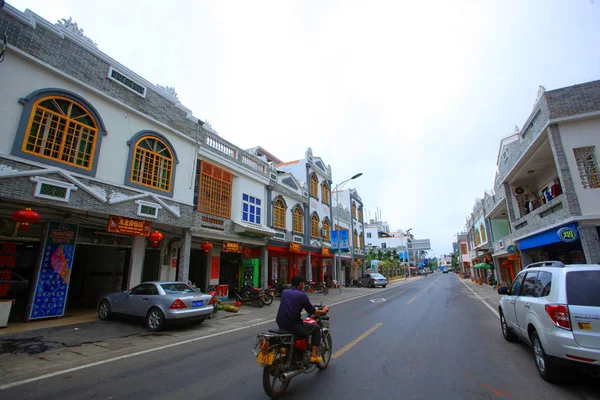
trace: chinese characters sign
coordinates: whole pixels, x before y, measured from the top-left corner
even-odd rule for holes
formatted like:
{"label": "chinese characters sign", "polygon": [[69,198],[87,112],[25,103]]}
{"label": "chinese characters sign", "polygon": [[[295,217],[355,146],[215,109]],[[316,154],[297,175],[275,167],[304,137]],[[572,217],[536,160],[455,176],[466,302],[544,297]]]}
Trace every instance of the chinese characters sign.
{"label": "chinese characters sign", "polygon": [[241,253],[241,248],[240,243],[236,242],[234,242],[224,241],[222,245],[222,252],[227,253]]}
{"label": "chinese characters sign", "polygon": [[149,236],[151,229],[151,222],[127,218],[122,217],[118,216],[110,216],[109,223],[108,222],[107,232],[116,233],[135,236]]}
{"label": "chinese characters sign", "polygon": [[78,226],[74,224],[69,224],[51,221],[48,226],[41,263],[37,277],[30,312],[29,319],[36,319],[63,316],[65,309],[75,248]]}
{"label": "chinese characters sign", "polygon": [[[2,249],[0,255],[0,281],[11,281],[11,270],[15,268],[16,262],[16,244],[8,242],[2,245]],[[7,297],[11,287],[10,283],[0,283],[0,298]]]}
{"label": "chinese characters sign", "polygon": [[290,242],[290,245],[289,250],[292,252],[301,252],[301,245],[300,243]]}

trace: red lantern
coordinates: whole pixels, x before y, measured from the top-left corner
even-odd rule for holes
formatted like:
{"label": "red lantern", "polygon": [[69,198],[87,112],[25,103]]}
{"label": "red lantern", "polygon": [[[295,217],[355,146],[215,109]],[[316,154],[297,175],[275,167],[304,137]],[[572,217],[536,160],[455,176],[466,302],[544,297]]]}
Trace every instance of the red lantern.
{"label": "red lantern", "polygon": [[155,231],[149,234],[148,238],[151,242],[152,240],[152,247],[154,248],[158,247],[158,242],[162,241],[164,239],[164,235],[161,233],[157,231]]}
{"label": "red lantern", "polygon": [[12,218],[17,222],[20,223],[19,230],[28,230],[29,223],[34,223],[40,220],[40,215],[36,212],[31,210],[31,208],[25,208],[24,210],[20,210],[16,211],[12,214]]}
{"label": "red lantern", "polygon": [[252,251],[251,249],[247,248],[246,247],[243,251],[244,256],[247,258],[249,256]]}
{"label": "red lantern", "polygon": [[206,242],[200,246],[202,250],[206,252],[210,251],[213,247],[212,243]]}

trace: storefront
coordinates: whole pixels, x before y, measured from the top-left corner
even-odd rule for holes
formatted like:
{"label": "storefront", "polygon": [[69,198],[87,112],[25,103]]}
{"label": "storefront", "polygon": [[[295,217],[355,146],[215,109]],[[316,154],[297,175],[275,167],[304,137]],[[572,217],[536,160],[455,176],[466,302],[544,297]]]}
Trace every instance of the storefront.
{"label": "storefront", "polygon": [[291,243],[270,241],[267,248],[268,252],[268,282],[270,286],[276,281],[282,284],[290,284],[293,276],[297,274],[302,275],[306,280],[307,260],[309,252],[301,244],[292,242]]}
{"label": "storefront", "polygon": [[312,280],[316,282],[325,282],[324,276],[327,275],[333,274],[334,266],[334,256],[329,252],[329,248],[323,247],[320,252],[311,252]]}
{"label": "storefront", "polygon": [[535,262],[551,260],[555,260],[560,261],[566,264],[585,264],[586,262],[583,249],[577,227],[577,223],[571,223],[552,229],[518,240],[518,245],[524,265]]}

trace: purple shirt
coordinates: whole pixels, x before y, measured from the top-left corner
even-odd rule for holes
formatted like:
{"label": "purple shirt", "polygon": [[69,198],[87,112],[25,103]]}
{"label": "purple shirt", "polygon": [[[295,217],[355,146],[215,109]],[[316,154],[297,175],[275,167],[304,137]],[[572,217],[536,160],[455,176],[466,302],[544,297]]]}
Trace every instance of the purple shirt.
{"label": "purple shirt", "polygon": [[306,310],[310,314],[314,314],[316,310],[310,301],[307,295],[296,287],[292,287],[283,291],[278,312],[276,319],[279,329],[290,330],[295,326],[300,326],[303,324],[301,316],[302,309]]}

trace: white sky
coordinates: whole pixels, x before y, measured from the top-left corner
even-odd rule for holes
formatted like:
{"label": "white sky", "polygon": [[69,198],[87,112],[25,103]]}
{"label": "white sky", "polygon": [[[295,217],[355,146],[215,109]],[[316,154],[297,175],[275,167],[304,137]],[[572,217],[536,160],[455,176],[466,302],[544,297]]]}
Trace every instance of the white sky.
{"label": "white sky", "polygon": [[434,254],[450,253],[455,234],[462,229],[476,199],[493,186],[499,140],[528,119],[540,84],[550,90],[600,78],[600,5],[597,0],[405,1],[189,1],[123,0],[114,2],[81,0],[6,0],[22,12],[27,8],[51,22],[70,16],[104,52],[151,82],[175,87],[181,101],[201,120],[207,120],[221,136],[244,149],[259,145],[285,161],[302,158],[307,147],[333,167],[334,185],[360,171],[365,175],[353,182],[372,218],[377,207],[393,229],[409,229],[418,238],[431,238]]}

